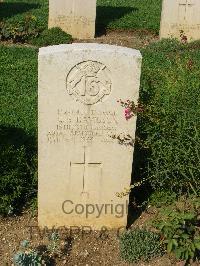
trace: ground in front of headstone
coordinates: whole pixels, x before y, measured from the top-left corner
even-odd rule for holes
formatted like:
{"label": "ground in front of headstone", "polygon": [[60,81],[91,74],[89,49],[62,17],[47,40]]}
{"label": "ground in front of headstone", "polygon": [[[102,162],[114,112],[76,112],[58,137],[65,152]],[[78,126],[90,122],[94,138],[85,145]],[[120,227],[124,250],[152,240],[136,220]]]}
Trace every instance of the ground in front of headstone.
{"label": "ground in front of headstone", "polygon": [[88,42],[101,43],[106,44],[123,46],[136,49],[140,49],[148,45],[153,42],[155,42],[159,40],[158,36],[148,31],[136,30],[123,31],[121,30],[114,30],[110,31],[107,31],[107,33],[100,36],[98,36],[94,39],[86,40],[74,40],[74,42]]}
{"label": "ground in front of headstone", "polygon": [[[85,229],[77,232],[78,229],[72,231],[68,230],[60,232],[60,246],[62,250],[62,254],[53,259],[50,265],[55,265],[60,266],[64,265],[75,266],[75,265],[80,266],[92,265],[96,266],[101,265],[112,266],[110,265],[126,266],[131,265],[123,261],[120,257],[118,232],[116,230],[110,231],[95,231],[91,233]],[[37,224],[37,217],[33,217],[30,212],[26,212],[21,215],[14,218],[0,218],[0,238],[1,242],[0,249],[1,265],[13,265],[12,257],[19,249],[20,243],[24,240],[29,240],[33,247],[37,247],[40,251],[44,250],[48,243],[48,233],[38,229]],[[130,264],[136,266],[182,266],[183,264],[175,262],[173,259],[166,255],[161,258],[157,258],[149,262],[140,262],[136,264]],[[143,213],[134,226],[141,226],[144,222],[152,217],[152,213]],[[193,264],[193,266],[197,266],[197,264]]]}
{"label": "ground in front of headstone", "polygon": [[[95,36],[97,37],[93,39],[77,40],[75,38],[73,42],[78,43],[98,43],[114,45],[122,46],[136,49],[140,49],[147,46],[148,45],[159,40],[159,36],[155,34],[145,30],[110,30],[105,34],[99,35],[101,36]],[[28,47],[33,47],[33,45],[24,43],[16,43],[14,44],[15,46]],[[8,46],[13,46],[13,43],[10,39],[9,41],[1,41],[0,44],[2,44]]]}

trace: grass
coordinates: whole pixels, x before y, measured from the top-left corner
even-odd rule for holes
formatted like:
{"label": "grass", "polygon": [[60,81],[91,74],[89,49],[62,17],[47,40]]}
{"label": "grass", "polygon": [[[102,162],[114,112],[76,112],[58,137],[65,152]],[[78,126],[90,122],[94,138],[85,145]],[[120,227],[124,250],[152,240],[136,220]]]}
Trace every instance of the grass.
{"label": "grass", "polygon": [[0,133],[0,213],[3,214],[10,214],[19,210],[36,194],[37,172],[36,170],[37,166],[36,156],[37,137],[37,50],[32,48],[20,48],[0,46]]}
{"label": "grass", "polygon": [[0,117],[0,125],[4,125],[17,128],[23,129],[25,133],[32,136],[36,136],[37,124],[37,50],[32,48],[24,48],[8,47],[0,46],[0,100],[1,98],[0,105],[1,114]]}
{"label": "grass", "polygon": [[50,29],[46,29],[36,38],[32,38],[30,41],[31,44],[36,46],[41,47],[53,45],[57,45],[61,44],[72,43],[72,36],[63,31],[58,27],[55,27]]}
{"label": "grass", "polygon": [[152,259],[153,258],[161,256],[164,254],[164,250],[160,242],[160,235],[154,232],[149,231],[143,228],[135,228],[133,229],[128,231],[124,233],[120,236],[120,247],[121,257],[125,260],[131,263],[137,262],[141,260],[144,261],[148,261]]}
{"label": "grass", "polygon": [[104,28],[112,30],[114,29],[139,30],[148,30],[158,34],[160,25],[161,5],[161,0],[113,0],[107,1],[109,0],[97,0],[97,29],[101,29]]}
{"label": "grass", "polygon": [[200,42],[195,42],[187,45],[179,44],[177,41],[169,40],[156,43],[143,50],[143,63],[140,98],[145,107],[145,112],[139,118],[138,122],[140,125],[138,129],[140,136],[144,142],[146,153],[146,159],[145,166],[146,170],[145,175],[150,181],[152,186],[157,190],[169,190],[178,194],[187,193],[200,193],[200,179],[200,78]]}
{"label": "grass", "polygon": [[[160,21],[161,7],[161,0],[109,0],[97,0],[97,18],[96,23],[97,33],[102,32],[107,29],[113,30],[117,29],[138,30],[146,30],[151,31],[158,34]],[[37,27],[43,30],[47,29],[48,21],[48,0],[6,0],[1,4],[0,15],[0,21],[3,20],[12,25],[19,21],[23,20],[25,15],[30,14],[37,18]]]}
{"label": "grass", "polygon": [[64,43],[70,43],[72,39],[71,36],[61,30],[62,29],[55,28],[48,30],[48,1],[37,0],[37,1],[31,0],[33,1],[11,1],[7,0],[9,1],[1,3],[0,18],[0,40],[6,41],[11,40],[14,42],[24,42],[32,44],[36,46],[40,46],[54,45]]}
{"label": "grass", "polygon": [[0,16],[0,21],[4,20],[12,24],[16,22],[19,22],[25,15],[26,14],[30,14],[36,17],[38,22],[38,27],[43,28],[47,28],[48,22],[48,1],[44,0],[7,0],[1,3]]}

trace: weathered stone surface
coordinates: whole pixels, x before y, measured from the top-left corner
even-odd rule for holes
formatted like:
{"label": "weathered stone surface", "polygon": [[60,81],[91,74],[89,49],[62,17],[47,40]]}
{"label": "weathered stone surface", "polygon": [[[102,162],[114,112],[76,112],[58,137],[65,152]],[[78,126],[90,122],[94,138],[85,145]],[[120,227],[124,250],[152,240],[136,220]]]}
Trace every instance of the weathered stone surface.
{"label": "weathered stone surface", "polygon": [[[134,140],[136,125],[136,116],[126,122],[124,115],[124,108],[116,101],[131,99],[137,103],[139,92],[141,61],[141,53],[136,50],[116,46],[93,44],[73,44],[54,46],[40,49],[39,54],[39,175],[39,223],[40,227],[65,226],[90,226],[95,229],[99,229],[103,226],[110,228],[115,228],[126,225],[128,197],[118,198],[115,193],[124,191],[124,187],[129,187],[131,179],[133,152],[133,145],[121,145],[112,136],[121,134],[125,137],[128,133]],[[87,214],[87,209],[92,214]]]}
{"label": "weathered stone surface", "polygon": [[72,35],[73,38],[83,39],[87,39],[94,38],[95,34],[96,7],[96,0],[49,0],[49,28],[56,27],[60,27],[64,31]]}
{"label": "weathered stone surface", "polygon": [[160,38],[169,38],[171,37],[180,39],[181,31],[183,31],[183,35],[187,36],[188,41],[191,41],[200,39],[200,1],[198,0],[163,0],[162,12],[161,19]]}

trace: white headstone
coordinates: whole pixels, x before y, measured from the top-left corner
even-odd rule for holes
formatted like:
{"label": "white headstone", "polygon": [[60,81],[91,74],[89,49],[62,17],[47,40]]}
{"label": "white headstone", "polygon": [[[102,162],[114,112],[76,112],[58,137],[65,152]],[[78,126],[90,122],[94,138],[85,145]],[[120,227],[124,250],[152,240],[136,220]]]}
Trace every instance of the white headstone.
{"label": "white headstone", "polygon": [[87,39],[94,38],[95,34],[96,7],[96,0],[49,0],[49,28],[56,27],[60,27],[64,31],[72,35],[73,38],[83,39]]}
{"label": "white headstone", "polygon": [[125,136],[129,134],[134,140],[136,127],[136,116],[126,122],[123,109],[117,100],[133,100],[137,104],[139,94],[141,59],[141,55],[139,51],[127,48],[107,45],[91,44],[73,44],[41,48],[39,52],[39,173],[39,223],[40,227],[67,226],[90,226],[95,229],[99,229],[103,226],[110,228],[116,228],[126,224],[127,218],[127,209],[128,197],[118,198],[115,193],[123,191],[130,186],[131,179],[133,152],[133,146],[120,145],[112,136],[121,134]]}
{"label": "white headstone", "polygon": [[183,32],[183,35],[187,37],[188,41],[191,41],[200,39],[200,1],[198,0],[163,0],[162,12],[161,19],[160,38],[171,38],[171,37],[180,39],[181,31]]}

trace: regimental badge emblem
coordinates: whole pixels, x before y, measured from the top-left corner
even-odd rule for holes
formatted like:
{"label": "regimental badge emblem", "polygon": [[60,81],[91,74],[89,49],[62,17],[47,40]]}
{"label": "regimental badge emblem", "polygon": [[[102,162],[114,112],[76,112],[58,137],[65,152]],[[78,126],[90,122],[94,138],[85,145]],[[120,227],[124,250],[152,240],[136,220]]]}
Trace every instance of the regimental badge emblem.
{"label": "regimental badge emblem", "polygon": [[76,100],[81,102],[86,105],[93,105],[99,102],[103,101],[103,99],[111,93],[112,85],[110,72],[108,68],[104,64],[94,61],[86,61],[78,64],[72,68],[67,77],[67,90],[69,94]]}

